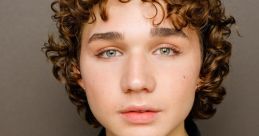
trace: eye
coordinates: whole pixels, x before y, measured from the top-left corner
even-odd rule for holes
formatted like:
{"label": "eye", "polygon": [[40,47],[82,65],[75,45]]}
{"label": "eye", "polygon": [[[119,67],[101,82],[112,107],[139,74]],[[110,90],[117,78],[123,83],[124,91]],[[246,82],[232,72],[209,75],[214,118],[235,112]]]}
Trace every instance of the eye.
{"label": "eye", "polygon": [[120,53],[120,52],[114,49],[105,49],[107,50],[99,51],[101,52],[96,55],[97,56],[103,58],[109,58],[123,55]]}
{"label": "eye", "polygon": [[170,46],[171,47],[166,46],[162,46],[164,47],[161,47],[155,51],[155,54],[158,55],[170,56],[174,56],[180,54],[180,51],[179,50],[175,48]]}

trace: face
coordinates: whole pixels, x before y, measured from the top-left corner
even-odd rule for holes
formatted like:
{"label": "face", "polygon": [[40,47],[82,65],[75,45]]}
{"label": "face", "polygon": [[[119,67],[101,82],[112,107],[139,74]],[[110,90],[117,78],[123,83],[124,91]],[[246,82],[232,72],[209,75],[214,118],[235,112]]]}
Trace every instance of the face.
{"label": "face", "polygon": [[108,21],[104,23],[99,16],[98,9],[94,9],[97,20],[92,24],[86,24],[83,29],[82,38],[82,43],[80,59],[80,71],[82,78],[78,82],[82,88],[85,88],[86,93],[90,107],[94,115],[97,119],[106,129],[107,136],[167,136],[185,135],[184,122],[192,107],[194,100],[196,87],[198,80],[201,63],[201,58],[199,38],[197,32],[193,29],[187,27],[180,31],[175,31],[169,19],[165,19],[159,26],[153,26],[152,21],[160,21],[162,17],[161,9],[158,6],[158,14],[154,19],[150,19],[155,13],[154,7],[150,4],[139,1],[133,1],[126,3],[122,3],[115,1],[109,1],[107,7]]}

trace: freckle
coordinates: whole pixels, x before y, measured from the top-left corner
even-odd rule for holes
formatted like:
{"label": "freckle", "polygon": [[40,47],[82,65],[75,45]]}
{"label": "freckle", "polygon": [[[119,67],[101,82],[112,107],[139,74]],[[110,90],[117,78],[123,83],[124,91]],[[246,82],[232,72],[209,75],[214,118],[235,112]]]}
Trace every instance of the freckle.
{"label": "freckle", "polygon": [[184,74],[183,78],[186,79],[186,76]]}

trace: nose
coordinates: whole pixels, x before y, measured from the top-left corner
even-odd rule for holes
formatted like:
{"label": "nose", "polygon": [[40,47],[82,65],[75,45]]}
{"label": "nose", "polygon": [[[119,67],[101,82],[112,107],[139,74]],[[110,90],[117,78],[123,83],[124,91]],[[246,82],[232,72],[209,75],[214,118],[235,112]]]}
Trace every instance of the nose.
{"label": "nose", "polygon": [[154,77],[154,73],[152,71],[152,67],[147,59],[144,54],[141,54],[137,55],[133,55],[127,58],[125,68],[121,80],[121,86],[124,93],[143,92],[145,92],[150,93],[154,91],[156,84]]}

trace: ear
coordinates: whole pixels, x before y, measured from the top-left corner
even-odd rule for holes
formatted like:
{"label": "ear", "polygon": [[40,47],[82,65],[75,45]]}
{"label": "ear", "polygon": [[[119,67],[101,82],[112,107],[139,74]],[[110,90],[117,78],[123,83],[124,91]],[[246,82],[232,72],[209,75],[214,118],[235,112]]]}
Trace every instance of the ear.
{"label": "ear", "polygon": [[86,89],[84,83],[83,85],[82,79],[79,79],[77,82],[79,85],[84,91],[85,93],[86,91]]}
{"label": "ear", "polygon": [[84,83],[83,85],[82,79],[79,79],[77,82],[81,88],[83,88],[85,91]]}
{"label": "ear", "polygon": [[[81,77],[81,73],[78,67],[73,67],[73,73],[79,76],[80,77]],[[84,84],[83,83],[82,78],[79,78],[77,81],[78,85],[85,90]]]}

